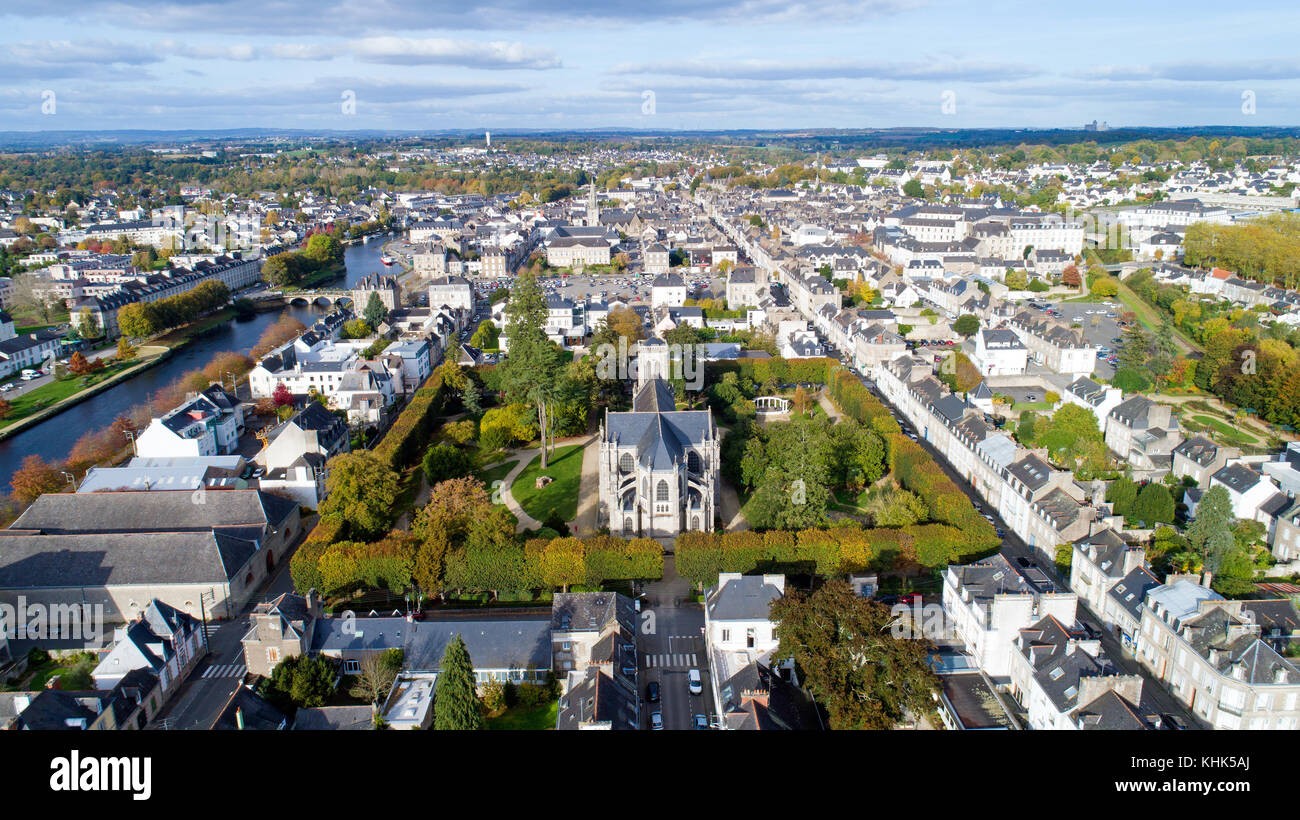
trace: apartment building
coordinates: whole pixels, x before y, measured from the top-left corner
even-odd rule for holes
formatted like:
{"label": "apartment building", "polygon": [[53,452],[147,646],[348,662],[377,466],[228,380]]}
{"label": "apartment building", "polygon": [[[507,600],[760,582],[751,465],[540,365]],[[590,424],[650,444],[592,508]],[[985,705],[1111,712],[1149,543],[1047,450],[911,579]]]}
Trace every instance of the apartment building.
{"label": "apartment building", "polygon": [[1007,324],[1026,347],[1030,358],[1036,363],[1054,372],[1075,377],[1083,377],[1094,373],[1096,361],[1096,348],[1086,342],[1082,332],[1070,328],[1064,324],[1023,310]]}
{"label": "apartment building", "polygon": [[1228,601],[1207,587],[1183,578],[1148,591],[1142,615],[1137,659],[1199,717],[1215,729],[1294,730],[1300,727],[1300,669],[1263,640],[1257,611],[1262,601]]}

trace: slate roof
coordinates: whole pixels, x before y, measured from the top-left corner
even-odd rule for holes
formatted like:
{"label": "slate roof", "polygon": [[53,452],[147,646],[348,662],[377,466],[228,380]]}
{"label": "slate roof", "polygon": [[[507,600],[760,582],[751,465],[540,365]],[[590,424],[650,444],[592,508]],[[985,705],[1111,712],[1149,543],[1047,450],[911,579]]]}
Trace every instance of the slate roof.
{"label": "slate roof", "polygon": [[233,578],[257,551],[257,545],[252,541],[209,531],[105,534],[15,535],[0,537],[0,588],[67,587],[142,584],[221,583]]}
{"label": "slate roof", "polygon": [[763,575],[745,575],[738,579],[732,578],[719,587],[710,589],[706,598],[706,605],[710,620],[717,621],[748,620],[768,620],[771,602],[782,597],[782,591],[777,587],[767,582]]}
{"label": "slate roof", "polygon": [[350,627],[345,627],[346,621],[340,618],[320,619],[316,623],[312,644],[312,652],[345,652],[380,651],[399,647],[405,650],[404,671],[437,672],[447,643],[458,633],[462,636],[476,669],[551,669],[550,619],[494,619],[409,622],[403,617],[357,618]]}
{"label": "slate roof", "polygon": [[331,706],[298,709],[294,717],[293,730],[302,731],[347,730],[372,730],[374,725],[373,708],[365,704],[353,706]]}

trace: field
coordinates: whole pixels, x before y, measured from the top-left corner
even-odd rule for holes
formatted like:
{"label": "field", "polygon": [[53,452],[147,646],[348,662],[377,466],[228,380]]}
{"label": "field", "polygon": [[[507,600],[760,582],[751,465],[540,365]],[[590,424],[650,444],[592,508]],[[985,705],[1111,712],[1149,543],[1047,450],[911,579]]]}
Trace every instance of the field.
{"label": "field", "polygon": [[[539,521],[544,521],[554,508],[565,522],[571,521],[576,517],[583,455],[583,445],[571,445],[557,448],[549,461],[545,472],[540,467],[540,457],[534,458],[514,481],[511,490],[513,497],[528,514]],[[540,489],[536,488],[536,479],[544,474],[555,480]]]}

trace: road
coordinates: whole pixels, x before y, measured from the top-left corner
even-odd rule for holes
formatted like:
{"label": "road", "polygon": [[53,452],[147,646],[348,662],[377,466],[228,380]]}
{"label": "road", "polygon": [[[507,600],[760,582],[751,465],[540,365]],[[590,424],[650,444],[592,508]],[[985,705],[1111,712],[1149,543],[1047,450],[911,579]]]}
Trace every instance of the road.
{"label": "road", "polygon": [[[149,727],[156,729],[205,730],[210,728],[238,687],[243,683],[246,670],[241,640],[250,627],[251,603],[236,618],[217,624],[209,623],[209,654],[195,669],[181,688]],[[258,601],[269,600],[293,589],[289,570],[290,562],[285,558]]]}
{"label": "road", "polygon": [[[1122,647],[1110,630],[1081,600],[1077,612],[1077,620],[1101,636],[1101,643],[1107,657],[1122,674],[1141,676],[1143,700],[1160,712],[1172,714],[1189,728],[1203,728],[1204,724],[1166,689],[1162,684]],[[1005,532],[1001,551],[1013,564],[1023,566],[1022,560],[1038,566],[1050,578],[1057,578],[1061,587],[1068,590],[1068,583],[1059,577],[1055,565],[1046,561],[1040,553],[1030,547],[1011,530],[992,507],[985,502],[968,483],[928,441],[920,440],[921,445],[946,474],[970,499],[994,517],[997,527]],[[873,383],[858,377],[879,400],[910,427],[912,426],[898,409],[890,404],[886,397],[875,389]]]}
{"label": "road", "polygon": [[[666,730],[694,730],[693,716],[702,713],[712,725],[717,719],[713,706],[707,656],[703,640],[704,617],[702,605],[690,602],[691,583],[676,575],[672,555],[666,555],[663,580],[646,585],[643,600],[642,631],[639,637],[640,666],[637,683],[641,688],[642,710],[641,726],[649,728],[651,713],[661,712]],[[688,669],[700,669],[704,692],[698,696],[690,694],[687,679]],[[661,686],[661,702],[646,703],[646,688],[653,680]],[[646,619],[646,611],[653,613],[652,618]]]}

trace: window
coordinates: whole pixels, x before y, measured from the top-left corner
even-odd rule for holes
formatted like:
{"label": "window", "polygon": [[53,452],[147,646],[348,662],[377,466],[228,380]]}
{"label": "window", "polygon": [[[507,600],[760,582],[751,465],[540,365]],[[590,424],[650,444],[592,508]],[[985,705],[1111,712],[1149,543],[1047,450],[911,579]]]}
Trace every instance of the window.
{"label": "window", "polygon": [[687,456],[687,470],[693,473],[699,473],[701,470],[701,461],[699,455],[694,451],[690,451]]}
{"label": "window", "polygon": [[730,642],[730,629],[723,629],[721,632],[721,642]]}
{"label": "window", "polygon": [[666,480],[659,480],[656,490],[656,501],[664,502],[669,500],[669,487]]}
{"label": "window", "polygon": [[624,453],[621,457],[619,463],[619,468],[622,473],[627,474],[632,473],[634,466],[633,456],[629,453]]}
{"label": "window", "polygon": [[624,518],[624,532],[629,532],[633,530],[633,523],[631,517]]}
{"label": "window", "polygon": [[358,661],[354,659],[347,659],[344,663],[344,673],[353,674],[360,672],[360,665]]}
{"label": "window", "polygon": [[272,666],[278,664],[280,657],[280,651],[278,647],[268,647],[266,650],[267,663]]}

